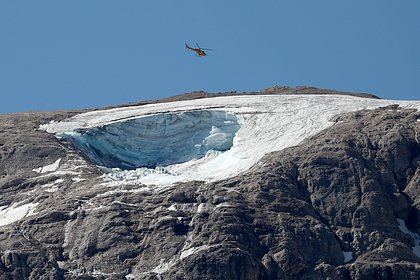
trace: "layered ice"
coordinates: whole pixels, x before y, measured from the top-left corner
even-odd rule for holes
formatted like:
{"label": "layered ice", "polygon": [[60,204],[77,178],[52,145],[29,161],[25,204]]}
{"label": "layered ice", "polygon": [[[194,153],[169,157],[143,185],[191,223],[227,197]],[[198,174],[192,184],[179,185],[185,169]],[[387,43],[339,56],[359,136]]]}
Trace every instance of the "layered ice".
{"label": "layered ice", "polygon": [[401,107],[420,109],[420,101],[409,101],[370,99],[351,96],[334,95],[243,95],[202,99],[125,107],[83,113],[61,122],[54,122],[42,125],[41,129],[66,137],[72,137],[78,144],[97,164],[118,167],[110,170],[105,177],[107,184],[114,186],[139,183],[151,186],[167,186],[177,182],[198,180],[205,181],[216,181],[235,176],[248,170],[266,154],[296,145],[334,124],[333,118],[338,114],[365,109],[371,109],[398,103]]}
{"label": "layered ice", "polygon": [[135,169],[140,167],[153,168],[177,164],[204,157],[209,151],[226,151],[232,147],[234,137],[240,126],[235,115],[223,111],[211,110],[180,112],[151,115],[87,129],[79,129],[74,132],[62,133],[61,136],[70,140],[96,164],[110,168]]}

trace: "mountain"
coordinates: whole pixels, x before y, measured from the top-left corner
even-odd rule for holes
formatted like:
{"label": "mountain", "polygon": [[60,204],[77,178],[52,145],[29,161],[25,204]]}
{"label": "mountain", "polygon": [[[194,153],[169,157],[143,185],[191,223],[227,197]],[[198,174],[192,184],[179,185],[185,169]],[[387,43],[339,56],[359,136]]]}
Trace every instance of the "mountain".
{"label": "mountain", "polygon": [[304,87],[274,87],[252,93],[212,93],[196,92],[156,101],[148,101],[108,108],[0,115],[0,279],[419,279],[420,269],[420,101],[383,100],[367,94],[354,94]]}

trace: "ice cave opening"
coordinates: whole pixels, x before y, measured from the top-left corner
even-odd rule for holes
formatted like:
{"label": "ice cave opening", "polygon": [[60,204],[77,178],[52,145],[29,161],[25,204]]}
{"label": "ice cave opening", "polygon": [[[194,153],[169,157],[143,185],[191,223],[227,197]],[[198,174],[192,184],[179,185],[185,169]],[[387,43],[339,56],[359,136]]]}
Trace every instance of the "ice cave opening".
{"label": "ice cave opening", "polygon": [[60,136],[71,141],[80,150],[94,163],[101,166],[112,168],[119,168],[123,170],[130,170],[142,167],[150,168],[163,167],[204,157],[209,151],[217,151],[222,152],[230,149],[233,145],[233,139],[240,126],[238,119],[234,114],[218,110],[198,110],[167,113],[144,116],[123,121],[114,122],[103,126],[86,129],[79,129],[73,132],[62,133]]}

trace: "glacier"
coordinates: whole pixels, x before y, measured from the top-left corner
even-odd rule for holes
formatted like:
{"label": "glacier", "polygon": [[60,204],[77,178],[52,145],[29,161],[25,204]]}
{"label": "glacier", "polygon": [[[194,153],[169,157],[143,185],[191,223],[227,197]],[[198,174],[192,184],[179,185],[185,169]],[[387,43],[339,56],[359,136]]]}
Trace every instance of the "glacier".
{"label": "glacier", "polygon": [[208,152],[222,152],[230,149],[233,145],[233,139],[240,126],[236,116],[228,112],[215,110],[192,111],[157,114],[87,129],[79,129],[74,132],[58,134],[63,138],[69,140],[78,148],[93,162],[98,165],[110,168],[118,168],[122,170],[136,169],[141,167],[154,168],[177,164],[204,157]]}
{"label": "glacier", "polygon": [[216,181],[232,177],[247,171],[268,153],[297,145],[312,136],[333,125],[335,116],[344,113],[396,104],[404,108],[420,109],[420,101],[410,101],[375,99],[338,95],[315,95],[248,95],[228,96],[113,108],[82,113],[63,121],[54,121],[40,126],[41,129],[54,134],[58,137],[70,139],[96,164],[105,166],[105,184],[116,187],[128,184],[138,184],[161,187],[170,186],[177,182],[200,181]]}

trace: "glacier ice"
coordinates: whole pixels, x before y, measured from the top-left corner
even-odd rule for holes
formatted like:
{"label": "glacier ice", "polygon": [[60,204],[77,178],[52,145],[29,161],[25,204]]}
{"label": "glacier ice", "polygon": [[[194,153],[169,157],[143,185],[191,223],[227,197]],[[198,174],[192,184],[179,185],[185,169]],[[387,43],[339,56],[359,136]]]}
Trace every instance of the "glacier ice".
{"label": "glacier ice", "polygon": [[135,169],[141,167],[152,168],[180,163],[204,157],[210,151],[226,151],[232,147],[235,134],[240,128],[237,117],[233,114],[217,110],[197,110],[149,115],[138,118],[115,122],[102,126],[85,129],[79,129],[73,132],[63,133],[60,136],[69,140],[87,156],[95,164],[111,168],[119,168],[123,170]]}
{"label": "glacier ice", "polygon": [[[116,131],[114,144],[120,146],[130,144],[129,133],[120,133],[123,129],[131,130],[129,123],[133,122],[133,132],[138,119],[165,115],[166,121],[195,114],[200,118],[212,113],[212,120],[208,123],[206,136],[198,138],[199,142],[190,147],[196,152],[202,146],[201,155],[209,146],[217,144],[222,150],[232,145],[228,150],[209,152],[203,157],[182,162],[192,156],[192,152],[182,155],[179,150],[169,156],[177,162],[181,162],[153,169],[145,167],[133,169],[138,165],[128,160],[121,161],[118,166],[128,165],[124,168],[105,168],[104,180],[107,185],[116,187],[128,184],[141,184],[152,188],[170,186],[178,182],[201,181],[216,181],[235,176],[250,169],[254,165],[267,153],[284,149],[298,144],[310,137],[334,124],[334,115],[365,109],[370,109],[399,103],[401,107],[420,109],[420,101],[405,101],[370,99],[351,96],[334,95],[239,95],[151,104],[136,106],[130,106],[86,112],[62,121],[39,125],[40,129],[53,133],[58,137],[70,137],[89,153],[101,166],[103,160],[94,153],[104,152],[99,149],[91,150],[86,142],[86,133],[103,130],[109,132]],[[182,129],[181,121],[177,127],[170,127],[166,134],[177,141],[191,141],[191,136],[177,135],[186,132],[189,128]],[[119,152],[127,152],[125,148],[117,149],[108,147],[107,151],[108,157],[115,157],[117,160],[126,159],[128,155],[118,155]],[[171,144],[170,139],[154,146],[162,149]],[[232,137],[236,128],[239,128],[235,134],[233,142],[223,140],[225,136]],[[101,132],[98,136],[103,134],[110,138],[110,133]],[[159,142],[164,139],[155,137],[149,136]],[[224,127],[226,123],[232,122],[230,127]]]}

